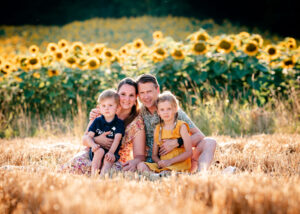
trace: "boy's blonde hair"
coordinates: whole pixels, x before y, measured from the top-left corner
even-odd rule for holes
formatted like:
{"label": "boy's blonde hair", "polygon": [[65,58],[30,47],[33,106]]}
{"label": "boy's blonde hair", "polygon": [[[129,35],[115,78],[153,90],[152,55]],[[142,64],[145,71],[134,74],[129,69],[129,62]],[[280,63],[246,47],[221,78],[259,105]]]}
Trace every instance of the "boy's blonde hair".
{"label": "boy's blonde hair", "polygon": [[103,100],[104,100],[108,98],[114,98],[115,101],[118,106],[120,102],[119,94],[116,91],[112,89],[107,89],[109,90],[104,90],[99,96],[97,101],[99,105]]}
{"label": "boy's blonde hair", "polygon": [[178,109],[178,105],[179,106],[177,98],[169,91],[166,91],[161,94],[159,96],[157,100],[157,105],[161,102],[169,101],[173,107],[174,106],[177,110]]}

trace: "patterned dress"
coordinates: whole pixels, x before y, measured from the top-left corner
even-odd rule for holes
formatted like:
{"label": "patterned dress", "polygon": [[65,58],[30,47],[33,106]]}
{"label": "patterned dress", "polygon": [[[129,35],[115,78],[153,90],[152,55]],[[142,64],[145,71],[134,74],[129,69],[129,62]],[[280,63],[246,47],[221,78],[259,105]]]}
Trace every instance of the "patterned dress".
{"label": "patterned dress", "polygon": [[[122,140],[121,147],[119,151],[120,158],[119,161],[114,164],[113,168],[117,170],[121,170],[122,168],[122,164],[123,164],[128,161],[133,159],[133,140],[138,133],[144,129],[144,124],[142,116],[140,114],[126,127],[125,132],[125,134]],[[90,174],[91,172],[91,162],[89,156],[89,149],[87,148],[78,153],[67,163],[62,166],[62,171],[66,171],[77,174]]]}
{"label": "patterned dress", "polygon": [[[167,139],[176,139],[181,137],[180,133],[180,129],[183,124],[185,124],[189,131],[189,127],[187,123],[181,120],[177,120],[176,127],[172,130],[166,130],[162,128],[161,133],[161,139],[159,139],[160,128],[161,128],[159,123],[156,127],[154,134],[155,142],[157,142],[158,147],[163,144],[162,140]],[[191,167],[191,158],[186,159],[186,160],[176,163],[164,168],[159,168],[157,163],[151,163],[145,162],[145,163],[151,170],[155,172],[159,172],[167,170],[178,171],[189,171]],[[185,152],[185,148],[181,147],[182,148],[176,148],[167,154],[160,157],[161,160],[168,160],[173,158]]]}

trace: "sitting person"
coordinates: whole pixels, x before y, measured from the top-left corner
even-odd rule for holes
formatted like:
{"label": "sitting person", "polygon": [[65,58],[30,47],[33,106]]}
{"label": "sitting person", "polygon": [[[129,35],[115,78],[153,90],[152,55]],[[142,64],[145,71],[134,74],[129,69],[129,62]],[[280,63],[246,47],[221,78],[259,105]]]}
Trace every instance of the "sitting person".
{"label": "sitting person", "polygon": [[[138,163],[145,160],[145,139],[146,139],[143,119],[139,112],[137,97],[138,93],[137,86],[136,82],[130,78],[126,78],[121,80],[118,86],[117,91],[120,97],[120,107],[116,113],[119,119],[124,120],[125,130],[125,134],[122,139],[120,148],[119,153],[120,157],[118,161],[112,167],[118,170],[131,171],[135,171]],[[67,171],[72,173],[81,174],[91,174],[91,161],[89,155],[89,147],[83,150],[78,153],[67,163],[62,166],[62,171]],[[104,148],[109,149],[113,141],[112,139],[105,137],[110,133],[105,132],[100,135],[94,138],[95,143],[99,145]],[[93,122],[97,117],[101,116],[99,109],[95,107],[90,113],[90,121],[87,127],[86,133],[88,129]]]}
{"label": "sitting person", "polygon": [[[164,92],[163,94],[159,95],[157,102],[157,111],[160,118],[160,123],[156,127],[154,133],[154,141],[152,153],[152,160],[156,163],[143,162],[139,163],[137,167],[139,171],[152,171],[156,172],[167,171],[171,170],[174,171],[184,171],[189,172],[191,168],[192,147],[191,143],[191,139],[189,133],[189,127],[187,123],[177,118],[178,112],[178,102],[174,95],[168,92]],[[181,137],[183,140],[184,148],[175,148],[168,153],[159,157],[158,154],[158,150],[159,146],[163,144],[165,139],[176,139]]]}
{"label": "sitting person", "polygon": [[[92,166],[91,171],[94,176],[98,173],[100,168],[101,176],[110,169],[113,163],[119,160],[120,156],[119,157],[120,142],[124,134],[125,129],[124,126],[124,122],[117,117],[116,112],[118,107],[120,103],[119,96],[115,91],[111,90],[105,90],[99,95],[98,102],[100,112],[101,116],[95,119],[92,124],[89,128],[87,133],[83,136],[83,145],[84,145],[90,148],[89,153],[90,158],[92,162]],[[113,142],[109,149],[103,148],[98,144],[95,143],[94,138],[100,135],[105,132],[108,132],[107,138],[113,139]],[[103,166],[101,168],[103,156],[105,155]]]}

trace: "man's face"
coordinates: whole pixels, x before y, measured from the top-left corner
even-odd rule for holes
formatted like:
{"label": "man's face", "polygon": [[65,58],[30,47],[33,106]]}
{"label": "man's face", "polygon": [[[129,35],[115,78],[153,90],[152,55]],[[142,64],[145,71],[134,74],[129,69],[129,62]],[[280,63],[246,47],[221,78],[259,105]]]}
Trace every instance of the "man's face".
{"label": "man's face", "polygon": [[139,99],[146,108],[150,108],[156,106],[156,102],[159,94],[159,87],[156,88],[154,84],[152,82],[148,82],[146,83],[139,83],[138,86]]}

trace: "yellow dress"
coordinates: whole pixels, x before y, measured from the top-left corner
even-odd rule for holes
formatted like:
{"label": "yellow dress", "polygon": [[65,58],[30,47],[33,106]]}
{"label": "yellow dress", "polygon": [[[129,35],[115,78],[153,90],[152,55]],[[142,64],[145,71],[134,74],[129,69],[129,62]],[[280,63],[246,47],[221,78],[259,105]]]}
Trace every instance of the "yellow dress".
{"label": "yellow dress", "polygon": [[[162,140],[167,139],[176,139],[181,137],[180,133],[180,129],[183,124],[185,124],[189,132],[189,127],[187,123],[181,120],[178,120],[176,126],[173,130],[168,130],[162,129],[161,132],[161,141],[159,141],[160,123],[156,126],[154,134],[154,139],[156,143],[157,141],[158,147],[163,144]],[[151,163],[145,162],[145,163],[152,171],[156,172],[160,172],[165,170],[180,171],[189,171],[191,167],[191,158],[189,158],[181,162],[176,163],[165,168],[159,168],[157,163]],[[167,154],[160,157],[161,160],[166,160],[171,159],[185,152],[185,148],[176,148]]]}

